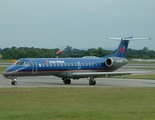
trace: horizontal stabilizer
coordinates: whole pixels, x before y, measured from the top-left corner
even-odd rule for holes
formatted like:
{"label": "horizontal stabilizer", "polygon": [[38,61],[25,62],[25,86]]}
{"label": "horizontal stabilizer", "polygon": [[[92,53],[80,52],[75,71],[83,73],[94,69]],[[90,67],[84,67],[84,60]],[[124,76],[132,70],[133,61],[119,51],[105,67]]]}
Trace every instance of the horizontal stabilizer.
{"label": "horizontal stabilizer", "polygon": [[105,39],[114,40],[149,40],[153,38],[135,38],[131,37],[119,38],[109,37]]}

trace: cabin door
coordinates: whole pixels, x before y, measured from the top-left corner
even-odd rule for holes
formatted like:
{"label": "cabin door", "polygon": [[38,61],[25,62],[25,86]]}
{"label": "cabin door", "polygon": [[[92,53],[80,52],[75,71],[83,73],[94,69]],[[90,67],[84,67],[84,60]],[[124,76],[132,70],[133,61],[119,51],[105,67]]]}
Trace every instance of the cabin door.
{"label": "cabin door", "polygon": [[31,60],[32,68],[32,72],[30,73],[35,74],[37,73],[37,64],[35,60],[31,59],[30,62]]}
{"label": "cabin door", "polygon": [[79,69],[81,69],[81,65],[80,61],[77,61],[78,70]]}

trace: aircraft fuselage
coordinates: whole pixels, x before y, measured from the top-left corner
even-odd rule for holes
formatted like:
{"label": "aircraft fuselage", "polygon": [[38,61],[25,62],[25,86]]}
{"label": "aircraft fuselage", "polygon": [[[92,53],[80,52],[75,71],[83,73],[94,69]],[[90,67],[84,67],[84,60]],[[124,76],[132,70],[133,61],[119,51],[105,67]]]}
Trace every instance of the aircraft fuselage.
{"label": "aircraft fuselage", "polygon": [[[105,63],[106,59],[106,58],[67,58],[28,58],[24,58],[19,60],[7,69],[3,74],[6,77],[11,77],[9,78],[16,76],[16,77],[21,76],[36,76],[49,75],[53,75],[59,77],[63,77],[77,79],[79,78],[75,78],[72,75],[72,73],[77,72],[111,72],[119,68],[120,67],[107,67]],[[78,77],[80,78],[82,77]]]}

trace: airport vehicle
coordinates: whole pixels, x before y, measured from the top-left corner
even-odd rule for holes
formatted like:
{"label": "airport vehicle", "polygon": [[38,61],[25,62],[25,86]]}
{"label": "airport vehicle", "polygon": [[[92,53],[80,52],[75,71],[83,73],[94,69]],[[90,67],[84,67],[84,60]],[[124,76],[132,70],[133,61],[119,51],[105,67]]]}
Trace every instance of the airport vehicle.
{"label": "airport vehicle", "polygon": [[121,40],[116,52],[112,54],[102,57],[94,57],[88,56],[80,58],[24,58],[20,59],[4,71],[3,76],[12,80],[11,84],[16,86],[17,82],[17,77],[26,76],[44,76],[48,75],[48,76],[52,75],[58,77],[59,77],[63,80],[64,84],[69,84],[71,83],[71,79],[76,80],[80,79],[81,78],[88,78],[89,82],[89,85],[96,85],[96,81],[95,78],[105,76],[113,76],[128,75],[133,73],[131,72],[114,72],[114,71],[127,64],[129,60],[125,59],[129,41],[131,40],[140,39],[144,39],[148,40],[151,38],[139,38],[127,37],[125,38],[109,38],[107,39],[112,39]]}

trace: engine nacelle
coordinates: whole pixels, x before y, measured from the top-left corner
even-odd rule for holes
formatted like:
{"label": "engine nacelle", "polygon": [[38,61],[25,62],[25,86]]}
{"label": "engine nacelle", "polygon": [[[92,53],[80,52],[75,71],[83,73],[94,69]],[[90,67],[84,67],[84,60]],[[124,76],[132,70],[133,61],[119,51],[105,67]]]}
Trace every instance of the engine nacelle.
{"label": "engine nacelle", "polygon": [[105,62],[106,66],[109,67],[120,67],[126,65],[128,62],[128,60],[124,58],[118,57],[111,57],[107,58],[107,60]]}

